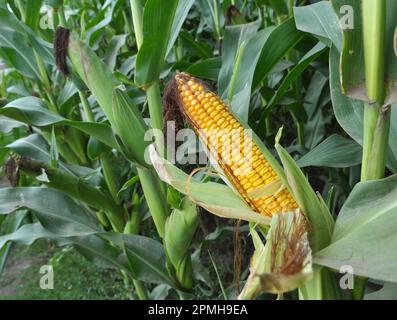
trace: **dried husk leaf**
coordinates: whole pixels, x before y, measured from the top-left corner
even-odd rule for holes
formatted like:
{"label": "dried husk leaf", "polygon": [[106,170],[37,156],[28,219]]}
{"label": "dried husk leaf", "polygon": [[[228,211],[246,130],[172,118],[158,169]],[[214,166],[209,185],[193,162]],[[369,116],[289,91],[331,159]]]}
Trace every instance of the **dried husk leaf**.
{"label": "dried husk leaf", "polygon": [[264,245],[257,232],[253,229],[251,231],[255,248],[255,251],[251,261],[250,274],[244,287],[238,298],[242,300],[254,299],[260,294],[264,292],[275,294],[280,294],[291,291],[298,288],[311,279],[312,275],[312,255],[308,240],[306,229],[306,221],[304,216],[298,211],[273,216],[270,230],[268,234],[266,245]]}

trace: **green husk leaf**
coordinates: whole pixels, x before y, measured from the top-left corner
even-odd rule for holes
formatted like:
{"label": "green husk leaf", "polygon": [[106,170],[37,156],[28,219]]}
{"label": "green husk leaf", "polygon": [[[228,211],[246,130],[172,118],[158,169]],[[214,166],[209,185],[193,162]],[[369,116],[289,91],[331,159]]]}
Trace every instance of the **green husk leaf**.
{"label": "green husk leaf", "polygon": [[[173,187],[180,192],[190,197],[191,200],[199,206],[216,215],[224,218],[239,219],[265,225],[270,225],[271,219],[253,211],[249,207],[239,195],[235,193],[232,189],[225,185],[211,182],[205,183],[198,182],[194,177],[190,177],[182,171],[161,157],[160,157],[153,144],[149,148],[150,158],[155,169],[162,180]],[[218,197],[213,197],[215,193]]]}
{"label": "green husk leaf", "polygon": [[279,140],[282,131],[280,130],[277,138],[276,139],[276,149],[284,166],[290,191],[297,202],[299,207],[305,215],[309,221],[311,226],[309,234],[310,243],[314,253],[326,247],[330,243],[334,225],[334,221],[331,214],[326,206],[323,205],[318,196],[297,164],[285,149],[279,144]]}
{"label": "green husk leaf", "polygon": [[167,251],[168,256],[176,271],[177,278],[180,281],[184,288],[189,289],[193,287],[193,275],[190,268],[186,268],[191,262],[189,249],[190,247],[199,223],[196,205],[186,196],[182,203],[182,207],[179,209],[174,209],[173,211],[166,221],[164,241]]}

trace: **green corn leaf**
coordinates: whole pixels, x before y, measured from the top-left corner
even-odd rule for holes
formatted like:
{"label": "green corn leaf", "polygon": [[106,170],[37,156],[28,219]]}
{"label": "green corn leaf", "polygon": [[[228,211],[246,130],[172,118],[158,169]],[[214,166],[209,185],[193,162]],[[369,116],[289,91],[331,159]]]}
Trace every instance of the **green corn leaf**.
{"label": "green corn leaf", "polygon": [[193,64],[186,69],[186,73],[187,72],[192,75],[200,78],[207,79],[215,81],[218,79],[221,66],[222,63],[220,58],[216,57],[217,58],[212,58],[200,61]]}
{"label": "green corn leaf", "polygon": [[16,243],[24,245],[31,245],[36,241],[40,239],[46,239],[53,240],[59,237],[45,229],[38,223],[33,224],[26,224],[21,227],[13,232],[2,236],[0,236],[0,250],[2,250],[12,243]]}
{"label": "green corn leaf", "polygon": [[124,35],[119,35],[112,37],[112,39],[106,52],[105,57],[105,61],[109,68],[109,69],[113,71],[115,69],[117,58],[118,53],[121,47],[125,45],[127,39],[127,35],[122,34]]}
{"label": "green corn leaf", "polygon": [[138,176],[134,176],[125,183],[124,184],[120,190],[119,189],[118,195],[129,188],[134,186],[139,180],[139,177]]}
{"label": "green corn leaf", "polygon": [[361,183],[356,186],[340,211],[330,245],[316,254],[314,258],[315,263],[337,270],[342,266],[352,266],[354,274],[389,282],[397,283],[397,278],[395,270],[396,252],[395,248],[396,236],[395,227],[397,216],[397,175],[381,180]]}
{"label": "green corn leaf", "polygon": [[106,211],[109,215],[109,219],[116,230],[122,231],[124,227],[123,217],[124,209],[119,205],[115,204],[111,197],[87,181],[58,169],[49,167],[44,163],[29,159],[25,159],[20,165],[21,169],[37,177],[37,173],[45,174],[46,179],[45,183],[50,187],[62,191],[68,195],[83,202],[89,206],[98,210]]}
{"label": "green corn leaf", "polygon": [[122,255],[121,250],[95,235],[75,237],[65,238],[58,235],[47,230],[41,225],[38,223],[33,224],[26,224],[16,231],[7,235],[0,237],[0,249],[3,245],[3,248],[11,243],[17,243],[23,245],[30,245],[40,239],[45,239],[54,241],[60,246],[69,245],[73,244],[76,250],[86,258],[100,267],[113,268],[119,270],[124,270],[128,273],[131,273],[128,265]]}
{"label": "green corn leaf", "polygon": [[[69,237],[66,233],[60,234],[48,230],[41,225],[37,223],[25,225],[13,233],[0,237],[0,248],[10,242],[13,242],[25,245],[30,245],[39,239],[47,239],[55,241],[59,246],[69,245],[73,245],[77,251],[90,261],[101,267],[123,270],[130,276],[135,279],[152,283],[167,283],[173,286],[177,286],[168,275],[165,266],[165,256],[161,244],[152,239],[140,236],[124,235],[113,233],[102,233],[100,236],[95,234],[85,235],[84,232],[80,235],[76,232],[71,233]],[[123,253],[124,249],[128,254]]]}
{"label": "green corn leaf", "polygon": [[132,102],[128,95],[117,88],[113,93],[113,115],[114,123],[113,128],[117,135],[121,141],[127,156],[132,160],[134,160],[144,166],[149,166],[145,160],[145,152],[150,143],[149,141],[145,141],[145,136],[147,128],[138,109]]}
{"label": "green corn leaf", "polygon": [[233,111],[240,116],[243,120],[247,122],[248,118],[251,89],[256,65],[260,56],[260,53],[269,37],[272,29],[270,28],[257,32],[261,24],[257,21],[252,23],[227,27],[225,32],[223,46],[222,66],[219,75],[218,84],[219,82],[219,92],[222,99],[229,102]]}
{"label": "green corn leaf", "polygon": [[89,235],[87,236],[73,237],[62,239],[62,243],[72,244],[75,249],[89,261],[100,267],[105,268],[110,268],[115,269],[119,271],[121,270],[125,271],[128,275],[133,276],[133,273],[128,264],[125,256],[122,251],[122,247],[117,247],[112,243],[103,238],[99,235]]}
{"label": "green corn leaf", "polygon": [[[23,31],[19,21],[5,8],[0,8],[0,46],[2,53],[2,57],[18,70],[22,74],[27,77],[32,78],[40,79],[40,73],[36,64],[35,63],[35,58],[34,53],[31,47],[29,47],[27,38]],[[11,25],[14,29],[9,29]]]}
{"label": "green corn leaf", "polygon": [[184,49],[188,51],[192,56],[196,56],[201,58],[203,59],[207,59],[211,58],[212,54],[212,50],[211,46],[204,42],[197,41],[197,39],[194,39],[192,35],[188,32],[184,30],[183,29],[180,33],[180,38]]}
{"label": "green corn leaf", "polygon": [[23,123],[22,122],[11,119],[4,116],[0,116],[0,132],[8,134],[7,133],[13,132],[12,131],[13,129],[22,127],[26,127],[27,126]]}
{"label": "green corn leaf", "polygon": [[[11,150],[20,155],[26,157],[42,162],[49,166],[51,161],[51,157],[50,150],[48,144],[44,138],[37,134],[32,134],[32,135],[16,140],[7,145],[2,149]],[[96,181],[98,177],[95,170],[85,167],[68,165],[60,159],[58,162],[58,168],[67,173],[73,175],[77,177],[86,177],[88,182],[89,181],[95,185],[98,185],[102,182]]]}
{"label": "green corn leaf", "polygon": [[72,33],[69,40],[69,44],[68,53],[74,69],[95,97],[111,124],[113,124],[112,103],[112,93],[114,89],[120,85],[111,72],[111,71],[105,64],[94,52],[94,51],[79,39],[76,34]]}
{"label": "green corn leaf", "polygon": [[309,236],[310,242],[313,252],[317,252],[325,247],[330,243],[334,225],[334,221],[330,212],[324,203],[315,192],[310,185],[307,179],[297,164],[284,148],[279,143],[279,139],[282,131],[280,131],[276,140],[276,149],[284,167],[290,190],[302,212],[306,215],[311,225]]}
{"label": "green corn leaf", "polygon": [[[20,228],[22,224],[27,212],[24,210],[22,210],[10,215],[2,222],[0,222],[0,226],[3,233],[7,235],[13,233]],[[12,247],[11,243],[6,244],[2,244],[1,235],[0,237],[0,277],[4,270],[7,259],[10,253]]]}
{"label": "green corn leaf", "polygon": [[25,208],[31,210],[36,216],[42,225],[48,230],[61,236],[75,236],[94,234],[102,231],[101,227],[89,210],[78,204],[67,195],[55,189],[34,187],[24,187],[22,188],[4,188],[0,189],[0,214],[7,215],[17,210]]}
{"label": "green corn leaf", "polygon": [[54,127],[52,127],[51,136],[50,155],[51,153],[51,167],[56,168],[57,168],[58,165],[59,155],[57,147],[57,143],[56,138]]}
{"label": "green corn leaf", "polygon": [[167,283],[173,287],[178,286],[170,277],[166,269],[166,260],[164,251],[161,243],[150,238],[129,234],[107,233],[103,237],[115,244],[119,247],[122,248],[128,260],[127,261],[134,278],[147,282],[154,283]]}
{"label": "green corn leaf", "polygon": [[36,31],[39,27],[40,13],[40,9],[43,3],[43,0],[27,0],[26,7],[29,11],[29,13],[26,18],[26,23],[32,30]]}
{"label": "green corn leaf", "polygon": [[165,57],[169,56],[168,55],[171,51],[174,44],[177,39],[183,24],[189,12],[195,1],[196,0],[186,0],[184,1],[178,1],[178,5],[173,22],[171,30],[171,35],[169,40]]}
{"label": "green corn leaf", "polygon": [[111,128],[106,124],[87,122],[75,121],[69,120],[61,116],[54,114],[45,107],[45,103],[40,99],[33,97],[25,97],[13,101],[9,103],[4,107],[0,109],[0,114],[6,115],[8,117],[13,119],[30,125],[39,127],[50,132],[51,126],[60,125],[68,125],[95,137],[100,141],[112,148],[118,149],[118,145],[115,139]]}
{"label": "green corn leaf", "polygon": [[266,106],[266,111],[269,112],[280,100],[291,86],[294,81],[308,68],[310,64],[314,61],[326,51],[325,44],[319,43],[309,51],[287,75],[279,87],[277,91]]}
{"label": "green corn leaf", "polygon": [[348,168],[360,164],[362,157],[362,147],[352,140],[343,137],[335,134],[328,138],[296,162],[301,167],[316,166],[320,166],[338,168]]}
{"label": "green corn leaf", "polygon": [[145,5],[143,17],[143,41],[137,56],[136,65],[135,81],[140,86],[147,86],[158,80],[166,58],[167,48],[171,35],[174,18],[179,0],[169,0],[165,1],[157,0],[148,0]]}
{"label": "green corn leaf", "polygon": [[[107,233],[100,236],[93,235],[76,238],[71,238],[71,240],[80,253],[101,266],[111,266],[125,271],[134,279],[150,283],[167,283],[175,288],[176,285],[169,276],[165,264],[165,255],[161,244],[153,239],[142,236],[121,234],[117,233]],[[118,246],[115,249],[114,245]]]}
{"label": "green corn leaf", "polygon": [[147,144],[144,138],[146,128],[142,116],[133,104],[127,94],[116,88],[120,85],[108,68],[99,58],[95,53],[74,35],[72,35],[69,44],[69,56],[75,69],[79,75],[92,92],[104,112],[108,118],[114,130],[122,142],[122,149],[131,161],[136,161],[143,166],[148,166],[144,159],[144,154]]}
{"label": "green corn leaf", "polygon": [[90,136],[88,141],[87,148],[87,155],[91,160],[95,160],[100,158],[104,153],[110,152],[110,151],[109,147],[99,141],[99,140],[92,136]]}
{"label": "green corn leaf", "polygon": [[332,8],[332,4],[328,1],[320,1],[320,2],[305,6],[294,8],[294,15],[297,29],[312,34],[329,46],[334,45],[340,53],[342,49],[342,33],[340,29],[338,17]]}
{"label": "green corn leaf", "polygon": [[[257,89],[262,81],[283,57],[304,38],[305,34],[298,30],[295,24],[295,20],[291,18],[273,29],[263,47],[258,61],[253,80],[252,89]],[[282,42],[278,41],[283,38]]]}

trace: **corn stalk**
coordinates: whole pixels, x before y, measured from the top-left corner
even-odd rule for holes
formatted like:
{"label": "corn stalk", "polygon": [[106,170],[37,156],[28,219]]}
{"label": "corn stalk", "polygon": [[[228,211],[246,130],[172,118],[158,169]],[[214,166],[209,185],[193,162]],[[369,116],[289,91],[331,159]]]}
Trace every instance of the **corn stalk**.
{"label": "corn stalk", "polygon": [[[189,250],[190,245],[197,226],[197,215],[195,207],[188,206],[181,211],[175,210],[170,216],[165,197],[165,186],[151,169],[141,168],[138,167],[138,173],[147,202],[155,222],[158,231],[163,240],[169,262],[173,267],[175,271],[175,276],[179,281],[182,290],[190,290],[194,287],[193,272]],[[163,106],[161,97],[159,79],[157,79],[146,88],[147,101],[151,122],[151,126],[154,130],[154,136],[156,145],[158,149],[163,155],[165,151],[162,144],[164,123],[163,116]],[[141,0],[131,0],[130,2],[137,46],[140,50],[143,40],[143,5]],[[185,237],[174,236],[174,230],[178,230]],[[185,292],[181,291],[179,293],[182,299],[186,298]],[[184,213],[187,214],[184,218]]]}
{"label": "corn stalk", "polygon": [[[386,92],[385,77],[385,47],[386,25],[386,0],[362,0],[364,53],[365,67],[366,90],[369,101],[365,103],[364,110],[363,156],[362,163],[361,181],[376,180],[384,177],[386,164],[389,137],[391,113],[390,106],[384,106]],[[366,279],[362,278],[358,278],[353,294],[353,298],[359,300],[363,299],[365,287]]]}
{"label": "corn stalk", "polygon": [[390,124],[390,117],[391,115],[390,106],[383,106],[386,91],[384,78],[385,74],[384,66],[385,64],[385,52],[386,0],[363,0],[362,4],[363,14],[363,20],[365,67],[366,87],[369,102],[365,103],[364,118],[364,135],[362,171],[361,179],[362,181],[379,179],[384,177]]}

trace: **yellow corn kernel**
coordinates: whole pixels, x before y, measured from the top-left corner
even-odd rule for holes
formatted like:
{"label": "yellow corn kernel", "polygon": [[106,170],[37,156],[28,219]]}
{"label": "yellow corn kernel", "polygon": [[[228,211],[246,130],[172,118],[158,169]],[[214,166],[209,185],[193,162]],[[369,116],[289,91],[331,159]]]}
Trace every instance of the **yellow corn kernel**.
{"label": "yellow corn kernel", "polygon": [[229,179],[236,189],[253,209],[262,214],[270,216],[282,212],[299,208],[289,191],[285,189],[273,196],[265,196],[254,199],[250,198],[249,193],[278,179],[277,175],[258,147],[249,135],[245,133],[244,128],[229,110],[225,103],[198,80],[185,73],[177,73],[176,80],[183,111],[198,135],[202,137],[208,148],[219,164],[223,168]]}

